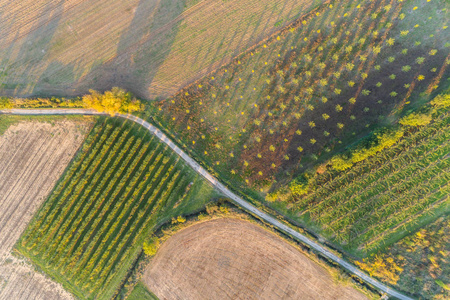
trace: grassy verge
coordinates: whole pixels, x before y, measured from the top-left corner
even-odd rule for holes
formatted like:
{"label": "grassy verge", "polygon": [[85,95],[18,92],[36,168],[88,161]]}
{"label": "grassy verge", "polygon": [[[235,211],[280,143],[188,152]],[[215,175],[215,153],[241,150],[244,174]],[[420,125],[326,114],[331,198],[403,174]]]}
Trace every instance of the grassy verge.
{"label": "grassy verge", "polygon": [[[181,230],[193,225],[218,218],[234,218],[251,222],[267,230],[276,234],[281,238],[296,248],[310,259],[321,266],[328,271],[333,278],[339,284],[350,285],[363,293],[371,299],[374,299],[378,297],[376,290],[368,286],[349,274],[338,266],[324,258],[313,250],[296,241],[295,239],[278,231],[269,224],[247,213],[225,199],[219,199],[217,202],[208,204],[206,208],[193,214],[186,216],[186,220],[182,222],[178,222],[174,221],[163,224],[155,230],[151,236],[147,236],[146,242],[150,245],[155,245],[154,249],[156,249],[172,236]],[[140,280],[148,264],[150,264],[153,256],[146,255],[143,249],[130,271],[115,299],[132,299],[129,294],[133,293],[135,286],[141,284]]]}
{"label": "grassy verge", "polygon": [[152,293],[148,290],[142,282],[138,282],[135,286],[131,293],[128,297],[127,299],[130,300],[157,300],[158,298]]}
{"label": "grassy verge", "polygon": [[70,120],[84,120],[88,119],[91,120],[94,118],[87,116],[77,116],[73,115],[63,116],[30,116],[8,115],[0,115],[0,135],[2,135],[11,125],[16,124],[20,122],[25,121],[34,122],[32,121],[52,123],[56,121],[59,121],[67,119]]}
{"label": "grassy verge", "polygon": [[115,293],[123,278],[141,250],[144,239],[151,233],[155,226],[177,216],[191,213],[200,209],[217,194],[214,189],[188,167],[167,147],[137,124],[119,119],[102,117],[98,119],[81,150],[69,166],[47,200],[38,212],[16,245],[17,250],[30,259],[53,278],[78,297],[82,299],[108,299]]}

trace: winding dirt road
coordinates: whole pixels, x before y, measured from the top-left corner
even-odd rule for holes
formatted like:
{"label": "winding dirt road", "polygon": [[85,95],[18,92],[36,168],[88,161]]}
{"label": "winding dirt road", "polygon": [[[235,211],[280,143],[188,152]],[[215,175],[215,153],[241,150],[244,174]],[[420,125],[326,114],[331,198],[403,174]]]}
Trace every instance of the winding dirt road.
{"label": "winding dirt road", "polygon": [[[127,114],[116,114],[116,116],[133,121],[143,126],[151,133],[156,136],[176,152],[189,165],[198,173],[215,186],[222,193],[238,205],[248,211],[274,226],[281,231],[291,236],[319,252],[325,257],[337,263],[344,268],[364,281],[379,289],[381,291],[393,297],[403,300],[412,300],[412,299],[383,284],[364,273],[359,269],[344,260],[317,243],[282,223],[273,217],[265,213],[235,194],[226,187],[204,169],[193,159],[172,142],[163,132],[143,119]],[[8,110],[0,110],[0,114],[31,115],[66,115],[70,114],[91,115],[107,115],[107,114],[85,109],[12,109]]]}

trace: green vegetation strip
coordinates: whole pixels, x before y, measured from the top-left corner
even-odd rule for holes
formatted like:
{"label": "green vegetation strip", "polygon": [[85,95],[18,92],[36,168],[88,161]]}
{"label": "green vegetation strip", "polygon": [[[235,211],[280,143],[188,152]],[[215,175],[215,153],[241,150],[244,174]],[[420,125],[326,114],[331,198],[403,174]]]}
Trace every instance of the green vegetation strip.
{"label": "green vegetation strip", "polygon": [[390,239],[396,232],[406,228],[411,223],[415,223],[423,213],[430,214],[435,213],[442,203],[448,202],[448,195],[450,191],[450,115],[446,113],[441,115],[435,122],[416,130],[404,136],[400,142],[392,147],[356,165],[347,171],[333,178],[331,173],[321,174],[316,180],[317,189],[299,200],[295,209],[323,228],[326,235],[345,245],[347,249],[354,250],[358,249],[369,252],[384,246],[385,240]]}
{"label": "green vegetation strip", "polygon": [[211,186],[205,193],[194,196],[190,193],[205,184],[203,180],[191,170],[166,146],[162,144],[144,128],[133,122],[100,117],[79,153],[23,235],[17,245],[18,250],[66,287],[78,297],[84,299],[100,298],[109,299],[116,291],[121,281],[142,247],[143,241],[155,225],[174,216],[195,211],[202,207],[210,198],[213,193]]}

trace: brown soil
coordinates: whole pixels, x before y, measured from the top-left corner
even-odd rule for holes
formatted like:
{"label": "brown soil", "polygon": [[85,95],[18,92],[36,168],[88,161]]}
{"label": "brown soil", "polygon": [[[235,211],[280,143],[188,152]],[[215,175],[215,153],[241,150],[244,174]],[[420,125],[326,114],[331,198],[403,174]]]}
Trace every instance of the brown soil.
{"label": "brown soil", "polygon": [[74,299],[72,295],[63,289],[61,285],[53,281],[42,274],[35,271],[31,265],[27,262],[12,256],[10,256],[2,263],[0,263],[0,300],[26,300],[30,299],[41,300],[59,300]]}
{"label": "brown soil", "polygon": [[59,286],[41,274],[34,272],[30,265],[11,256],[11,250],[32,217],[47,196],[83,141],[89,127],[86,122],[65,120],[53,123],[24,122],[11,126],[0,138],[0,299],[67,299],[71,296]]}
{"label": "brown soil", "polygon": [[274,234],[254,224],[241,220],[224,218],[206,222],[191,226],[181,231],[170,238],[162,245],[143,276],[143,280],[147,287],[161,299],[366,299],[364,295],[352,288],[334,283],[330,274],[322,267],[308,258],[297,249]]}
{"label": "brown soil", "polygon": [[230,0],[226,1],[206,0],[148,0],[112,0],[72,1],[23,0],[19,1],[7,1],[2,6],[0,20],[0,95],[22,96],[51,95],[71,96],[86,93],[90,88],[105,90],[115,86],[123,87],[144,98],[163,96],[176,92],[179,88],[199,78],[212,69],[228,61],[235,55],[290,22],[303,12],[311,10],[314,0]]}

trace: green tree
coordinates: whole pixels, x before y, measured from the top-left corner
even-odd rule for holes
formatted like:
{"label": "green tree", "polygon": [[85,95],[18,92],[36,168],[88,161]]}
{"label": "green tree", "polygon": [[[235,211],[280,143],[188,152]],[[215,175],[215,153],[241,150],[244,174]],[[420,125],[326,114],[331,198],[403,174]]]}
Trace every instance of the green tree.
{"label": "green tree", "polygon": [[297,196],[297,197],[308,193],[310,189],[308,177],[304,174],[303,174],[293,180],[289,183],[289,190],[291,191],[292,195]]}

